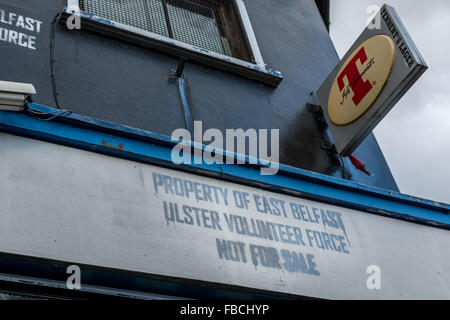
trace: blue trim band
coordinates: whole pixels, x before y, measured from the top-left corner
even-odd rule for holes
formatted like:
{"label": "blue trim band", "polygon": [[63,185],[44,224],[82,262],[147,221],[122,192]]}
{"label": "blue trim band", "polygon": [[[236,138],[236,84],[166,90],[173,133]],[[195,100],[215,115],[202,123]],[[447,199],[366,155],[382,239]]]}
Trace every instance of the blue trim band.
{"label": "blue trim band", "polygon": [[[266,176],[260,174],[260,165],[212,164],[191,164],[175,165],[171,160],[172,147],[178,142],[166,136],[149,132],[64,111],[58,116],[50,121],[38,120],[25,113],[0,111],[0,131],[59,144],[145,163],[153,164],[215,178],[222,179],[263,189],[336,205],[375,214],[446,229],[450,230],[450,205],[405,195],[397,192],[376,188],[345,180],[280,164],[278,175]],[[59,110],[36,104],[29,104],[28,107],[33,111],[54,115]],[[231,153],[236,159],[243,157]]]}

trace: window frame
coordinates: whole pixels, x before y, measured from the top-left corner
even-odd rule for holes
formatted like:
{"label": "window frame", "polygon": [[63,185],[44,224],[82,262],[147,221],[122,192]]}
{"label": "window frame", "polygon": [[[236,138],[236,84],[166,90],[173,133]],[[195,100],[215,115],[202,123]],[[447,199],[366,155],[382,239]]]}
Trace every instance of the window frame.
{"label": "window frame", "polygon": [[182,58],[195,61],[211,67],[213,67],[264,83],[276,88],[283,79],[281,72],[268,68],[264,61],[260,50],[243,0],[231,0],[236,2],[237,13],[242,23],[243,33],[247,38],[250,52],[254,59],[255,63],[250,62],[198,47],[178,40],[145,30],[97,16],[80,10],[79,0],[67,0],[67,7],[63,10],[61,22],[65,22],[70,16],[75,15],[80,16],[81,20],[81,29],[85,29],[94,31],[130,42],[137,43],[143,46],[161,51]]}

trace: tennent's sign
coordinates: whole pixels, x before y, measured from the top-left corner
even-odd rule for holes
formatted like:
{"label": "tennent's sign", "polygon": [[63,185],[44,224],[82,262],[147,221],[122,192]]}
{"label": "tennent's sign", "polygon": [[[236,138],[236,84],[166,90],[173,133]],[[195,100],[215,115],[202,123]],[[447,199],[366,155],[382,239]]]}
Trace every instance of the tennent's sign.
{"label": "tennent's sign", "polygon": [[344,57],[331,73],[319,89],[317,93],[322,108],[335,142],[337,151],[345,156],[351,154],[356,148],[414,83],[427,68],[426,64],[393,8],[385,5],[374,19],[380,22],[380,28],[366,28]]}

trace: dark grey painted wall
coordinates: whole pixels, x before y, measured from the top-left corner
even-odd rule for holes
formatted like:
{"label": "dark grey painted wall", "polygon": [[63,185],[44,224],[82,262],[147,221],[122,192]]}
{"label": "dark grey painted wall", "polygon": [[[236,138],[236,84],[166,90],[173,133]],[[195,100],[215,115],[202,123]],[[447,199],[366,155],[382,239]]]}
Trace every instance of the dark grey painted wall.
{"label": "dark grey painted wall", "polygon": [[[341,176],[340,162],[336,156],[321,149],[320,142],[321,132],[312,114],[305,107],[306,102],[316,102],[310,93],[315,91],[338,61],[338,57],[314,0],[244,0],[264,59],[268,66],[283,73],[284,79],[276,89],[245,78],[192,62],[188,62],[184,70],[192,115],[195,120],[203,120],[204,129],[213,128],[224,130],[228,128],[280,128],[280,163],[330,175]],[[178,58],[147,49],[85,30],[70,31],[58,22],[55,26],[55,67],[56,89],[61,107],[82,114],[168,135],[175,129],[185,126],[177,85],[168,81],[169,71],[177,66]],[[39,34],[25,30],[29,34],[37,36],[35,51],[0,40],[0,56],[2,63],[0,70],[0,79],[34,83],[38,92],[35,102],[55,107],[50,72],[50,39],[52,18],[66,5],[66,0],[0,0],[0,9],[20,14],[43,21],[42,29]],[[397,187],[374,136],[370,135],[355,153],[375,175],[370,178],[354,170],[347,159],[346,166],[353,180],[393,190]],[[19,29],[0,22],[0,27],[23,31]]]}

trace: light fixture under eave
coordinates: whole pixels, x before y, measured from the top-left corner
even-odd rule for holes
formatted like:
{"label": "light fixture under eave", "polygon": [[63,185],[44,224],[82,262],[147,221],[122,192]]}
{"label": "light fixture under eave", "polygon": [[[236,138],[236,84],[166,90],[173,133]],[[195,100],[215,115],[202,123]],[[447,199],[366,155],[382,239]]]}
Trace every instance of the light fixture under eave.
{"label": "light fixture under eave", "polygon": [[36,91],[33,85],[28,83],[23,83],[4,81],[0,81],[0,110],[9,111],[21,111],[27,101],[32,95],[36,94]]}

